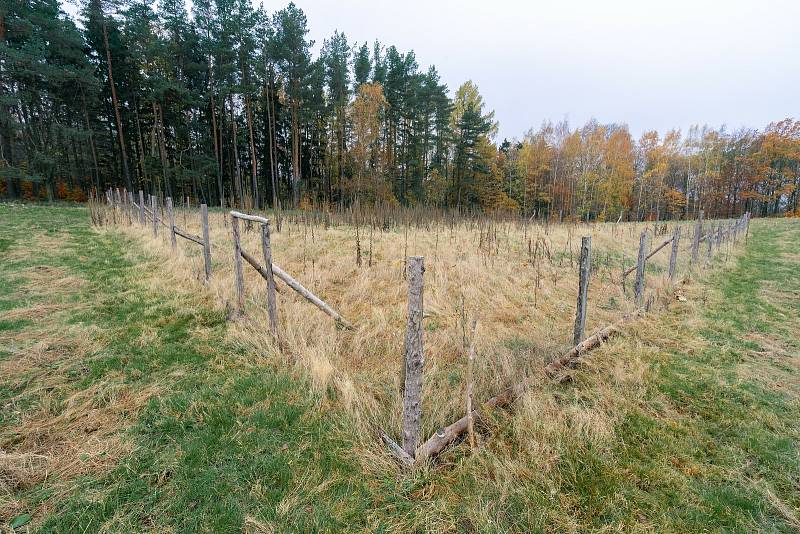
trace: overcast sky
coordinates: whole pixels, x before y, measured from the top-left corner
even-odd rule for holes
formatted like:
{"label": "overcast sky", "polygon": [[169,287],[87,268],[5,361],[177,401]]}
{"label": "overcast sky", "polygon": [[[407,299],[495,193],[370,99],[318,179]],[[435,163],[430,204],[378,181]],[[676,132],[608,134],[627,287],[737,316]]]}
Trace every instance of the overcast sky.
{"label": "overcast sky", "polygon": [[800,0],[660,0],[557,0],[545,1],[481,0],[407,0],[386,2],[362,0],[298,0],[309,19],[312,37],[320,42],[337,28],[354,41],[373,41],[376,37],[403,50],[414,49],[423,68],[434,63],[452,92],[466,79],[473,79],[500,122],[500,137],[520,137],[527,129],[539,126],[543,120],[568,118],[574,126],[594,117],[602,122],[627,123],[635,136],[648,129],[686,128],[692,124],[727,125],[730,130],[743,126],[763,128],[768,122],[792,116],[800,118]]}
{"label": "overcast sky", "polygon": [[[727,125],[729,130],[745,126],[762,128],[769,122],[789,117],[800,117],[800,0],[551,0],[547,1],[499,0],[296,0],[296,4],[306,12],[316,49],[338,28],[353,42],[380,40],[403,51],[413,49],[423,70],[434,63],[453,93],[464,80],[473,79],[501,124],[499,137],[517,137],[546,120],[568,119],[574,127],[593,117],[602,122],[627,123],[635,136],[648,129],[686,128],[692,124]],[[264,1],[270,13],[285,6],[288,2]]]}

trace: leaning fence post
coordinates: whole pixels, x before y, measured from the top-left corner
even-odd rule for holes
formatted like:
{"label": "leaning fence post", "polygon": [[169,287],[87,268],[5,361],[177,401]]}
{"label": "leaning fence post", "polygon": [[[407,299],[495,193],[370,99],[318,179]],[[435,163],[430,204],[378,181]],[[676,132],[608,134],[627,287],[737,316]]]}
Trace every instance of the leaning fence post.
{"label": "leaning fence post", "polygon": [[637,262],[635,286],[634,287],[636,307],[642,307],[643,302],[645,267],[646,262],[648,239],[648,233],[646,228],[640,236],[640,243]]}
{"label": "leaning fence post", "polygon": [[579,286],[573,335],[574,346],[578,344],[584,339],[585,326],[587,311],[587,298],[590,273],[591,259],[591,236],[583,236],[581,240],[580,262],[579,275]]}
{"label": "leaning fence post", "polygon": [[143,190],[139,189],[139,221],[140,225],[144,226],[145,222],[144,196]]}
{"label": "leaning fence post", "polygon": [[408,316],[404,355],[405,380],[403,404],[403,425],[402,446],[404,451],[413,457],[420,438],[421,416],[421,399],[424,361],[423,340],[423,285],[424,259],[420,256],[408,257]]}
{"label": "leaning fence post", "polygon": [[674,281],[676,270],[676,266],[679,249],[679,244],[681,233],[681,227],[682,226],[678,225],[675,230],[673,237],[672,244],[671,253],[669,261],[669,277],[670,281]]}
{"label": "leaning fence post", "polygon": [[169,224],[171,245],[173,252],[177,249],[177,245],[175,230],[175,226],[172,197],[167,197],[166,200],[167,215]]}
{"label": "leaning fence post", "polygon": [[234,250],[234,261],[235,279],[237,294],[237,314],[242,315],[244,311],[244,284],[242,260],[239,227],[239,217],[231,216],[231,222]]}
{"label": "leaning fence post", "polygon": [[209,234],[208,211],[206,204],[201,204],[201,218],[203,242],[203,250],[205,274],[205,279],[206,283],[210,280],[211,274],[211,251]]}
{"label": "leaning fence post", "polygon": [[272,268],[272,258],[269,223],[263,223],[261,227],[262,247],[265,264],[265,272],[268,274],[267,279],[267,307],[271,330],[273,335],[277,335],[278,329],[277,307],[275,283]]}

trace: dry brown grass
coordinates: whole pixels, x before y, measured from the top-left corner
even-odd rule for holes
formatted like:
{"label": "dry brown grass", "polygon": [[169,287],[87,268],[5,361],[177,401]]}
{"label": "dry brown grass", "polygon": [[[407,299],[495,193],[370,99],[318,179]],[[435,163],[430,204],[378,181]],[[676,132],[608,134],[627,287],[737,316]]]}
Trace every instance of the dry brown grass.
{"label": "dry brown grass", "polygon": [[[424,435],[462,415],[465,366],[459,322],[461,294],[466,299],[468,315],[479,318],[482,332],[477,342],[475,401],[484,400],[527,374],[535,374],[545,361],[570,346],[578,277],[577,259],[581,235],[592,235],[594,270],[590,285],[587,335],[634,309],[631,296],[634,275],[629,276],[624,289],[621,282],[622,258],[626,267],[634,263],[641,230],[651,228],[651,248],[670,238],[675,225],[669,223],[666,234],[652,237],[653,223],[545,225],[504,221],[428,222],[385,230],[365,224],[359,230],[362,266],[356,266],[356,227],[312,223],[305,215],[285,218],[280,232],[272,228],[273,261],[334,307],[357,328],[352,332],[338,329],[329,318],[279,282],[279,348],[267,329],[265,282],[245,262],[246,317],[229,328],[229,339],[266,359],[296,365],[308,372],[318,392],[334,391],[370,441],[375,428],[397,429],[400,425],[399,381],[406,317],[406,286],[403,275],[405,255],[425,255],[425,368]],[[179,251],[172,257],[164,226],[155,240],[150,227],[121,225],[115,228],[136,237],[148,252],[162,258],[160,283],[199,291],[203,266],[200,246],[179,239]],[[201,297],[210,305],[222,309],[235,302],[229,216],[216,212],[210,218],[214,276]],[[649,261],[662,273],[647,275],[647,287],[659,306],[674,300],[673,288],[666,279],[669,245]],[[585,414],[561,414],[598,440],[610,423],[601,412]],[[688,275],[692,224],[683,228],[678,266],[679,280]],[[242,247],[260,258],[260,233],[243,228]],[[644,364],[616,367],[613,375],[620,381],[637,381]],[[188,231],[200,235],[199,213],[188,213]],[[724,245],[717,257],[735,253],[735,247]],[[369,462],[385,462],[385,457],[366,453]],[[183,227],[183,214],[176,215],[177,224]]]}

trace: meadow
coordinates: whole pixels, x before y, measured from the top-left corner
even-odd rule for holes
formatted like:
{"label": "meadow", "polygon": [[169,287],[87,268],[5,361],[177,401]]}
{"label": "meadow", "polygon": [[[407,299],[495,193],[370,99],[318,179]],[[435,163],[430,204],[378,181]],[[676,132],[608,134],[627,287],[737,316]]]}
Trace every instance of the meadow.
{"label": "meadow", "polygon": [[[491,218],[449,218],[410,212],[403,215],[286,213],[272,226],[273,261],[342,314],[355,328],[343,329],[279,281],[277,339],[269,332],[264,280],[245,264],[245,315],[236,318],[230,216],[211,211],[212,278],[204,284],[201,248],[184,240],[173,252],[165,229],[128,223],[126,213],[104,215],[119,222],[91,228],[85,208],[11,204],[0,206],[3,300],[0,401],[2,405],[0,517],[47,531],[97,530],[306,531],[702,531],[708,529],[790,531],[798,527],[800,464],[797,455],[800,384],[797,379],[800,288],[796,274],[800,228],[791,220],[754,220],[748,236],[731,240],[690,266],[693,221],[683,223],[676,280],[667,279],[668,247],[649,260],[646,275],[648,312],[583,359],[567,384],[552,384],[543,365],[572,347],[580,236],[593,236],[587,335],[634,311],[632,275],[623,283],[621,272],[634,264],[641,231],[649,229],[652,247],[672,236],[676,223],[547,224]],[[465,324],[477,319],[474,395],[477,404],[525,378],[529,387],[509,410],[498,410],[480,422],[475,449],[459,442],[430,463],[409,472],[398,465],[376,435],[380,429],[398,438],[401,410],[400,380],[406,319],[405,257],[425,257],[423,437],[463,415],[466,380]],[[194,234],[201,234],[197,210],[176,210],[176,224]],[[259,252],[259,232],[243,227],[242,248]]]}

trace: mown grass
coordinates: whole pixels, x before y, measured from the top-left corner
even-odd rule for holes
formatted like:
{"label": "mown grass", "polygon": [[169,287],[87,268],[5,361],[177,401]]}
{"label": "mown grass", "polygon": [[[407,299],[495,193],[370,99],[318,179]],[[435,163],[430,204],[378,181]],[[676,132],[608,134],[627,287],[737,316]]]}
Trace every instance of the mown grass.
{"label": "mown grass", "polygon": [[[314,393],[307,377],[274,358],[260,358],[228,340],[224,314],[207,305],[199,291],[156,284],[159,260],[141,253],[136,241],[117,232],[94,232],[81,208],[0,207],[0,342],[0,362],[10,363],[41,338],[81,330],[64,345],[87,344],[78,361],[66,366],[70,382],[45,396],[48,375],[35,368],[15,376],[0,376],[0,451],[17,452],[32,424],[74,408],[67,400],[77,391],[103,386],[86,410],[111,409],[119,403],[118,388],[150,393],[115,423],[125,446],[111,465],[18,485],[0,497],[14,501],[14,516],[2,517],[4,526],[26,513],[40,532],[147,531],[202,532],[416,531],[423,532],[652,531],[661,532],[789,532],[799,530],[800,488],[800,278],[797,274],[800,226],[784,222],[754,222],[745,253],[684,289],[692,306],[673,304],[594,353],[567,386],[544,385],[484,424],[479,450],[471,454],[463,444],[443,454],[438,465],[409,474],[371,469],[360,460],[354,429],[336,401]],[[55,267],[82,282],[70,290],[29,292],[25,274],[42,265]],[[60,312],[44,317],[3,320],[3,313],[52,301],[66,305]],[[92,433],[71,433],[69,439],[90,442]],[[641,364],[641,379],[633,372]]]}

